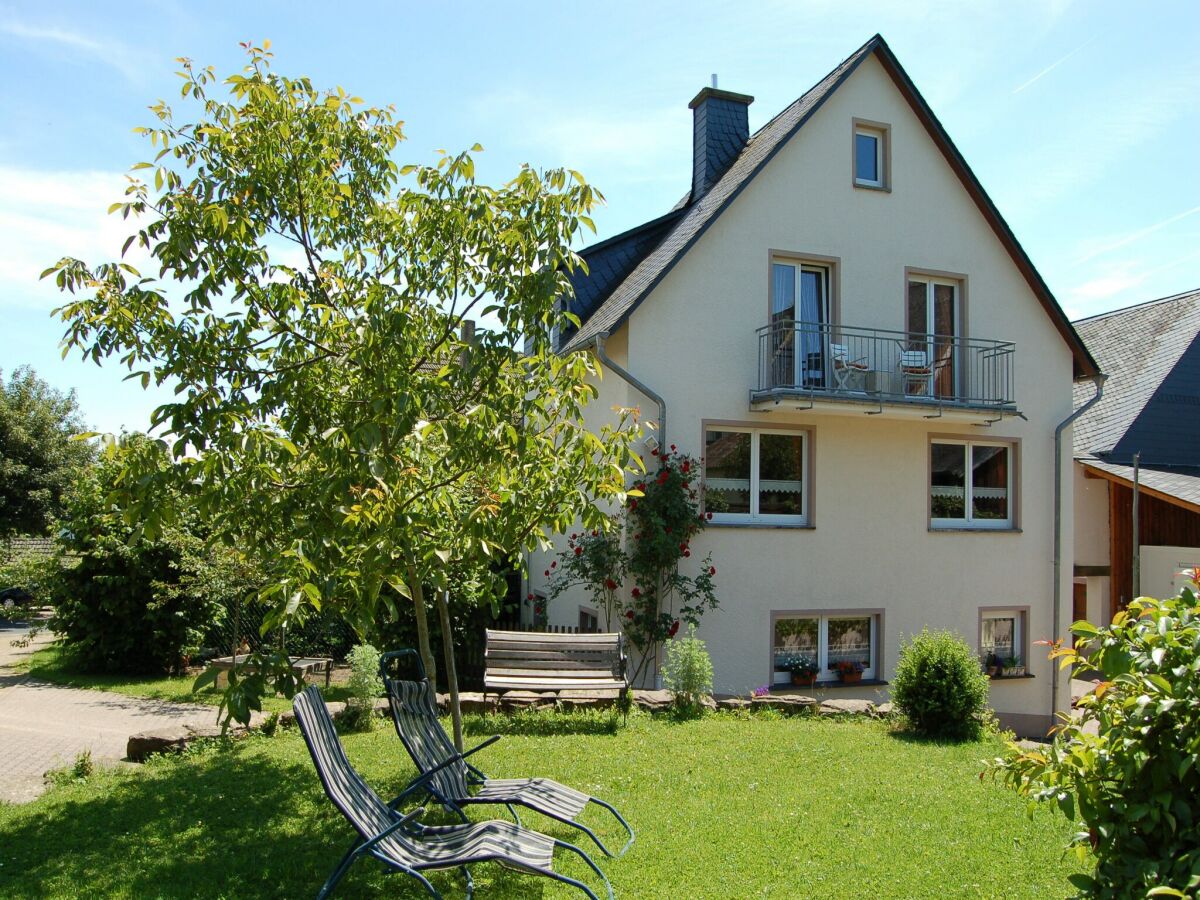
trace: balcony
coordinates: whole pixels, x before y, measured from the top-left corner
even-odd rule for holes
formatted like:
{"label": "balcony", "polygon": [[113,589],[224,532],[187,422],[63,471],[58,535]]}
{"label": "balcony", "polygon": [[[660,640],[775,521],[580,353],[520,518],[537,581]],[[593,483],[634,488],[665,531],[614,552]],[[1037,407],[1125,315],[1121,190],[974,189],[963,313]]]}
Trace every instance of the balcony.
{"label": "balcony", "polygon": [[831,411],[910,415],[989,421],[1018,414],[1013,391],[1014,344],[1010,342],[801,322],[782,322],[758,329],[758,387],[750,392],[750,408],[762,412],[781,406],[793,409],[823,408]]}

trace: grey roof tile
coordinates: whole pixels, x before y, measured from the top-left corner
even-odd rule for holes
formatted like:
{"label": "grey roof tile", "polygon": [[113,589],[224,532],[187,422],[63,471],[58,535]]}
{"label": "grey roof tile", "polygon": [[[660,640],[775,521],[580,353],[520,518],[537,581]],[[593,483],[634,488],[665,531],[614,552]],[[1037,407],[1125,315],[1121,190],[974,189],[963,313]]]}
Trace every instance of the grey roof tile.
{"label": "grey roof tile", "polygon": [[[1139,485],[1200,506],[1200,467],[1151,467],[1141,466],[1138,473]],[[1134,470],[1132,466],[1118,464],[1092,459],[1083,460],[1085,465],[1107,473],[1132,484],[1134,476]]]}
{"label": "grey roof tile", "polygon": [[[1102,458],[1114,463],[1129,463],[1134,452],[1141,451],[1144,465],[1200,465],[1200,307],[1200,289],[1076,321],[1075,327],[1108,377],[1102,399],[1074,424],[1074,456]],[[1093,394],[1090,385],[1076,384],[1075,403],[1079,407]]]}

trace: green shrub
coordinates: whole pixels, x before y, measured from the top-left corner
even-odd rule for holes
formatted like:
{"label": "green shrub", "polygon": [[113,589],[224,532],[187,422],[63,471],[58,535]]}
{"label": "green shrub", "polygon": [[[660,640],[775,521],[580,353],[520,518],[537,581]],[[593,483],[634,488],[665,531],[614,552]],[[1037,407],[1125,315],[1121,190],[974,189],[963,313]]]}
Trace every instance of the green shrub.
{"label": "green shrub", "polygon": [[[128,472],[122,455],[105,456],[77,486],[66,506],[59,543],[66,552],[78,558],[78,565],[61,571],[51,627],[62,639],[74,666],[86,671],[129,674],[177,673],[199,647],[206,631],[223,613],[229,596],[251,594],[260,584],[256,568],[234,549],[207,547],[203,517],[179,495],[162,497],[162,508],[172,510],[166,525],[151,534],[128,520],[124,511],[108,501],[109,492]],[[158,453],[166,466],[165,455],[142,436],[126,439],[135,451]]]}
{"label": "green shrub", "polygon": [[948,631],[929,631],[925,628],[902,646],[891,688],[891,699],[895,708],[905,716],[914,731],[924,736],[959,740],[979,737],[988,708],[989,682],[975,654],[960,636]]}
{"label": "green shrub", "polygon": [[347,657],[352,672],[347,686],[349,693],[346,708],[342,717],[342,725],[349,730],[358,731],[372,731],[375,725],[374,702],[383,693],[384,687],[379,674],[380,651],[367,643],[353,647]]}
{"label": "green shrub", "polygon": [[1049,801],[1078,826],[1073,842],[1081,862],[1092,852],[1097,860],[1094,875],[1072,875],[1071,880],[1085,897],[1200,896],[1200,692],[1200,604],[1189,589],[1182,596],[1168,600],[1136,599],[1103,630],[1086,622],[1076,622],[1072,629],[1078,640],[1075,649],[1057,644],[1050,655],[1083,674],[1098,674],[1102,680],[1077,703],[1077,715],[1065,718],[1051,746],[1030,751],[1010,743],[1006,757],[994,761],[991,769],[1017,791],[1038,801]]}
{"label": "green shrub", "polygon": [[667,645],[664,673],[664,683],[674,696],[675,705],[680,711],[693,714],[703,710],[702,701],[711,694],[713,681],[713,668],[705,642],[695,637],[695,626],[690,626],[687,636],[670,641]]}

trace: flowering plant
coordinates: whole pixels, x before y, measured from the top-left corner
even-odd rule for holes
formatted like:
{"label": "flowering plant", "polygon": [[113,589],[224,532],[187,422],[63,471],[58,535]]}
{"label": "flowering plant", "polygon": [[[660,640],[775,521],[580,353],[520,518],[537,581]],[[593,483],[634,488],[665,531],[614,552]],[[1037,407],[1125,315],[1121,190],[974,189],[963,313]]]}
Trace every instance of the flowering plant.
{"label": "flowering plant", "polygon": [[606,631],[613,631],[615,617],[620,605],[618,593],[622,586],[626,571],[626,557],[620,543],[619,530],[603,531],[597,529],[590,532],[572,533],[569,537],[567,546],[543,573],[549,580],[549,598],[553,599],[575,586],[583,586],[603,615]]}
{"label": "flowering plant", "polygon": [[695,535],[705,528],[707,520],[699,511],[697,482],[701,468],[695,459],[679,452],[672,444],[667,452],[652,452],[659,464],[654,476],[636,484],[634,489],[642,495],[629,498],[626,525],[629,533],[627,571],[634,581],[630,603],[625,612],[625,632],[642,657],[633,675],[635,683],[648,664],[657,660],[659,646],[677,633],[681,623],[696,626],[704,612],[718,607],[714,586],[716,571],[710,554],[701,560],[695,575],[680,572],[681,562],[693,556],[690,544]]}
{"label": "flowering plant", "polygon": [[783,665],[783,669],[795,675],[799,675],[803,677],[808,677],[815,676],[820,670],[817,660],[810,656],[799,654],[785,659]]}
{"label": "flowering plant", "polygon": [[865,668],[862,662],[858,660],[839,660],[830,667],[839,673],[839,675],[858,674],[862,674]]}

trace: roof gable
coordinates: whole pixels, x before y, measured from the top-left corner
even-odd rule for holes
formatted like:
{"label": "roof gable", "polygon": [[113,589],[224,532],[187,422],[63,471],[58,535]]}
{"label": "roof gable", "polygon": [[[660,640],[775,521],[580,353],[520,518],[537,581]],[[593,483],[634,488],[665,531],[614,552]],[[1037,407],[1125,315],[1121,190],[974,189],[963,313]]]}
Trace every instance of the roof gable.
{"label": "roof gable", "polygon": [[[1102,400],[1075,422],[1074,445],[1076,457],[1099,457],[1117,463],[1131,462],[1133,453],[1141,451],[1144,464],[1200,466],[1200,289],[1077,321],[1076,327],[1108,375]],[[1091,392],[1077,389],[1077,407]]]}
{"label": "roof gable", "polygon": [[874,54],[922,123],[1013,260],[1073,354],[1075,377],[1098,374],[1099,368],[1013,234],[955,146],[880,35],[875,36],[753,135],[722,178],[697,201],[683,206],[681,216],[663,238],[598,305],[566,346],[567,351],[587,346],[597,335],[618,329],[741,192],[865,59]]}

